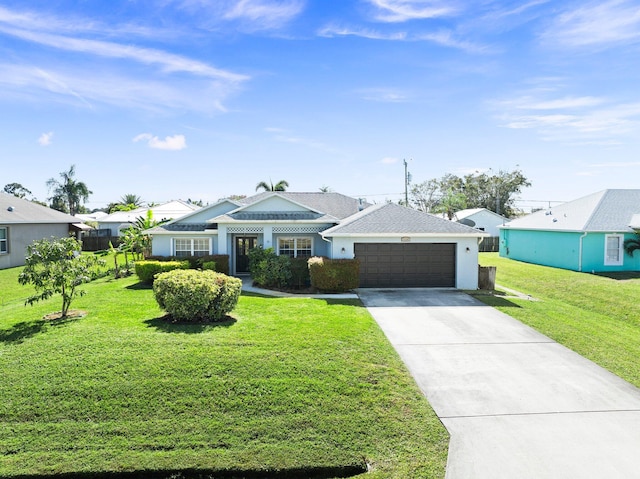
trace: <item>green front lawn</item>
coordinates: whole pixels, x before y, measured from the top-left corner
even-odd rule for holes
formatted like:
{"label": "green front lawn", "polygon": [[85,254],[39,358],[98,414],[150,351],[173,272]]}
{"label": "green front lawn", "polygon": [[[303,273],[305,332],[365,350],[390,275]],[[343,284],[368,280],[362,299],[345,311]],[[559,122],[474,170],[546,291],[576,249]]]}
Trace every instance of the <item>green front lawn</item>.
{"label": "green front lawn", "polygon": [[301,471],[300,478],[317,471],[319,477],[332,477],[371,466],[375,478],[443,477],[448,445],[447,433],[374,321],[358,301],[329,301],[313,299],[279,299],[243,295],[231,321],[218,325],[176,325],[165,322],[150,289],[141,288],[134,277],[116,280],[102,279],[86,285],[87,295],[76,300],[70,308],[87,310],[87,317],[60,323],[41,320],[44,314],[60,309],[59,297],[26,308],[23,303],[30,290],[17,284],[17,269],[0,271],[0,477],[77,473],[88,475],[105,471],[135,471],[143,476],[151,471],[182,472],[186,478],[201,472],[238,471],[238,477],[258,471]]}
{"label": "green front lawn", "polygon": [[529,264],[499,257],[497,253],[482,253],[479,258],[482,266],[497,266],[496,283],[532,296],[536,301],[523,300],[513,297],[490,296],[478,295],[480,299],[530,326],[639,387],[640,381],[640,274],[633,273],[608,276],[581,273]]}

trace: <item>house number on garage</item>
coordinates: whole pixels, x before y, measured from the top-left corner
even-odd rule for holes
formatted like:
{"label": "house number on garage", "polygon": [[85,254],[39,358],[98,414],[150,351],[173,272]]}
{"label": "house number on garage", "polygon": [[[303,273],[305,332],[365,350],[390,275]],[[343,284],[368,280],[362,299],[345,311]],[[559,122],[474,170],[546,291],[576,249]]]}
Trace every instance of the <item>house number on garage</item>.
{"label": "house number on garage", "polygon": [[409,237],[401,237],[401,242],[410,242],[411,240],[411,238]]}

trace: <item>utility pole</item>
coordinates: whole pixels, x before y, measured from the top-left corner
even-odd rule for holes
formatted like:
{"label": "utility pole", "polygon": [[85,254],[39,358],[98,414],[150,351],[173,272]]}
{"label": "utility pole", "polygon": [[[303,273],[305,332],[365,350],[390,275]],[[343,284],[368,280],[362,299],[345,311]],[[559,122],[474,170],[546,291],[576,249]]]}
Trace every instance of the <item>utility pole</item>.
{"label": "utility pole", "polygon": [[408,164],[406,160],[406,159],[403,160],[404,166],[405,186],[405,206],[409,207],[408,202],[408,185],[410,181],[411,177],[410,173],[408,171]]}

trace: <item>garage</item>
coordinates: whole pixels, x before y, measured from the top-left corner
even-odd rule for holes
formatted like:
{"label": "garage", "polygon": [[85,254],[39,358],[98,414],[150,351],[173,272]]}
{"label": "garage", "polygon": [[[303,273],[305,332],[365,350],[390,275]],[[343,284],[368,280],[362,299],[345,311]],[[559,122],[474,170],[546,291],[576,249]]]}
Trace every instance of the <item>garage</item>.
{"label": "garage", "polygon": [[456,287],[456,243],[354,243],[354,250],[355,256],[360,262],[360,287]]}

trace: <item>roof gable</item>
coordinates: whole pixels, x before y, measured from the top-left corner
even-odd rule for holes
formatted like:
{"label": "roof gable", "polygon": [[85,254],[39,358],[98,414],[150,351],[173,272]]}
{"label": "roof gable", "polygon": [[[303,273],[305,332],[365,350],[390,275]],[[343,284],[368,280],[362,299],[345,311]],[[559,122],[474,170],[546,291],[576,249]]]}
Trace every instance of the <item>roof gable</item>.
{"label": "roof gable", "polygon": [[33,202],[28,200],[22,199],[0,191],[0,224],[39,223],[80,223],[81,220],[65,213],[60,212]]}
{"label": "roof gable", "polygon": [[286,198],[295,204],[304,206],[308,210],[325,214],[339,220],[348,217],[371,205],[358,199],[347,196],[339,193],[331,192],[264,192],[242,200],[243,203],[249,205],[260,201],[275,194],[281,198]]}
{"label": "roof gable", "polygon": [[426,213],[392,203],[387,203],[370,207],[346,219],[342,223],[323,232],[323,236],[360,235],[413,235],[417,234],[432,235],[466,235],[478,237],[488,236],[488,234],[473,228]]}
{"label": "roof gable", "polygon": [[269,213],[282,212],[309,212],[318,213],[320,212],[306,205],[297,202],[289,197],[285,197],[279,193],[273,193],[238,209],[238,211],[257,213],[258,212]]}
{"label": "roof gable", "polygon": [[510,229],[531,229],[553,231],[619,232],[632,232],[631,224],[635,215],[640,214],[640,190],[634,189],[612,189],[601,191],[554,207],[547,210],[537,212],[509,222],[503,227]]}

